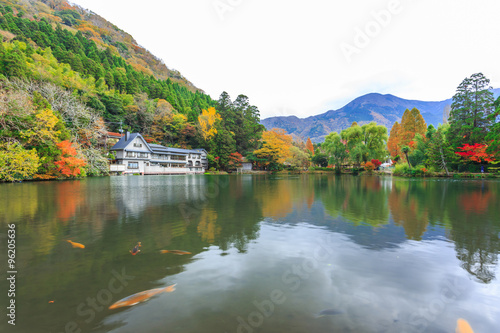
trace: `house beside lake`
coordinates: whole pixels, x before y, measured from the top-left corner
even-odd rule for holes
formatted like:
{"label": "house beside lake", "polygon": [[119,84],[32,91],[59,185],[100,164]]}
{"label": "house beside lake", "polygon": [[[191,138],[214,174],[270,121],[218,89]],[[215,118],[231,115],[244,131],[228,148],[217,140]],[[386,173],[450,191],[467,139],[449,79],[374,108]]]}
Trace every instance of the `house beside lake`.
{"label": "house beside lake", "polygon": [[115,153],[115,158],[110,166],[110,172],[118,174],[166,175],[173,174],[198,174],[203,173],[208,166],[207,153],[204,149],[197,149],[193,150],[167,147],[161,145],[148,143],[140,133],[127,133],[109,150]]}

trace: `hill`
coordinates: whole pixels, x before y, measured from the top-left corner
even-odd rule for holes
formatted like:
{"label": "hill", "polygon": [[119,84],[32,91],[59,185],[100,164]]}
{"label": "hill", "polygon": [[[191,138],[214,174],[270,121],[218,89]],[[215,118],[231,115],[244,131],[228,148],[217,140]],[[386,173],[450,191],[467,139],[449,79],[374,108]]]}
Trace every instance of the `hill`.
{"label": "hill", "polygon": [[107,132],[121,129],[140,133],[151,142],[182,148],[205,148],[209,154],[210,166],[227,169],[231,154],[238,152],[245,154],[256,149],[262,130],[258,108],[250,104],[246,96],[240,95],[232,102],[227,94],[221,94],[222,100],[216,101],[196,87],[179,73],[170,69],[160,60],[143,48],[128,34],[96,14],[62,0],[0,0],[0,101],[0,164],[10,168],[0,168],[0,181],[77,177],[108,174],[109,158],[106,141]]}
{"label": "hill", "polygon": [[[443,101],[434,102],[414,100],[406,100],[390,94],[383,95],[378,93],[370,93],[357,98],[338,110],[330,110],[321,114],[304,118],[299,118],[295,116],[288,116],[272,117],[264,119],[261,122],[268,130],[275,127],[284,129],[289,133],[305,139],[309,136],[313,142],[322,142],[325,136],[334,131],[338,132],[348,127],[355,121],[360,125],[374,121],[379,124],[386,126],[389,131],[395,121],[400,121],[405,110],[415,108],[419,109],[427,124],[432,124],[435,126],[443,122],[443,111],[446,106],[452,103],[451,98]],[[500,95],[500,89],[493,89],[495,98]]]}
{"label": "hill", "polygon": [[[87,38],[93,41],[99,49],[104,50],[109,49],[112,54],[123,57],[127,63],[137,70],[146,74],[151,75],[158,79],[165,80],[169,79],[186,87],[193,92],[202,90],[197,88],[177,71],[168,68],[162,60],[156,57],[143,47],[139,45],[132,36],[95,13],[77,5],[71,4],[63,0],[20,1],[12,0],[0,0],[0,4],[11,7],[15,14],[30,20],[37,20],[44,19],[51,23],[54,28],[58,23],[62,28],[75,34],[80,31]],[[17,36],[17,34],[6,33],[3,30],[1,33],[7,41]]]}

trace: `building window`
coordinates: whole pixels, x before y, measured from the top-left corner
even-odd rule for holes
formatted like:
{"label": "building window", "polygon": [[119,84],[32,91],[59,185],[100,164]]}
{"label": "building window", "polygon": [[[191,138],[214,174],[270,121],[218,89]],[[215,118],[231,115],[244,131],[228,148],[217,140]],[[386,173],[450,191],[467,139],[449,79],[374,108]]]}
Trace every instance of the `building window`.
{"label": "building window", "polygon": [[135,152],[127,152],[126,155],[126,157],[135,157]]}
{"label": "building window", "polygon": [[176,155],[172,155],[171,158],[171,160],[179,160],[184,161],[186,160],[186,156],[185,155],[181,156]]}
{"label": "building window", "polygon": [[129,162],[128,165],[128,169],[138,169],[139,167],[139,166],[138,162]]}
{"label": "building window", "polygon": [[140,147],[138,148],[142,147],[142,144],[141,143],[134,143],[134,147]]}
{"label": "building window", "polygon": [[146,153],[138,153],[138,157],[143,158],[147,158],[148,156],[148,154]]}

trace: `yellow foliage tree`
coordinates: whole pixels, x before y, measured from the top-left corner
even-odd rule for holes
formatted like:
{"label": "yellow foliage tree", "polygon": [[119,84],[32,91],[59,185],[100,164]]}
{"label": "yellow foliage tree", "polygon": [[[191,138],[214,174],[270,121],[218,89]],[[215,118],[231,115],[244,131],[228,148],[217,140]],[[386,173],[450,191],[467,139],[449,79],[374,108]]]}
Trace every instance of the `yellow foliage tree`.
{"label": "yellow foliage tree", "polygon": [[0,146],[0,180],[7,181],[13,181],[29,179],[36,173],[40,164],[39,162],[39,158],[35,149],[30,150],[26,150],[18,143],[8,143]]}
{"label": "yellow foliage tree", "polygon": [[198,120],[202,135],[205,140],[207,140],[217,134],[217,130],[215,126],[217,122],[221,120],[221,117],[213,106],[207,109],[209,110],[202,109],[202,115],[198,116]]}
{"label": "yellow foliage tree", "polygon": [[51,142],[57,141],[57,136],[61,132],[55,130],[56,124],[60,121],[53,111],[49,109],[45,109],[38,112],[35,116],[36,120],[34,126],[22,132],[22,136],[26,139],[28,144],[34,145],[42,143]]}
{"label": "yellow foliage tree", "polygon": [[263,132],[261,141],[263,145],[261,149],[254,151],[254,155],[260,158],[267,159],[271,162],[275,162],[280,164],[284,163],[286,159],[290,157],[290,149],[292,145],[292,136],[287,134],[285,130],[277,128],[273,128],[272,130]]}

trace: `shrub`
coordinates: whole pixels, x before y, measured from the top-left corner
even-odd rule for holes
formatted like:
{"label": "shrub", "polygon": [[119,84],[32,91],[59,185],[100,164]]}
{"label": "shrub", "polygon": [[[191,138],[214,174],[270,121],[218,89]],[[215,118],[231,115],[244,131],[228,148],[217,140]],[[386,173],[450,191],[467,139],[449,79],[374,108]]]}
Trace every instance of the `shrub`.
{"label": "shrub", "polygon": [[364,167],[366,171],[371,172],[376,168],[375,164],[369,161],[367,162],[366,162]]}

